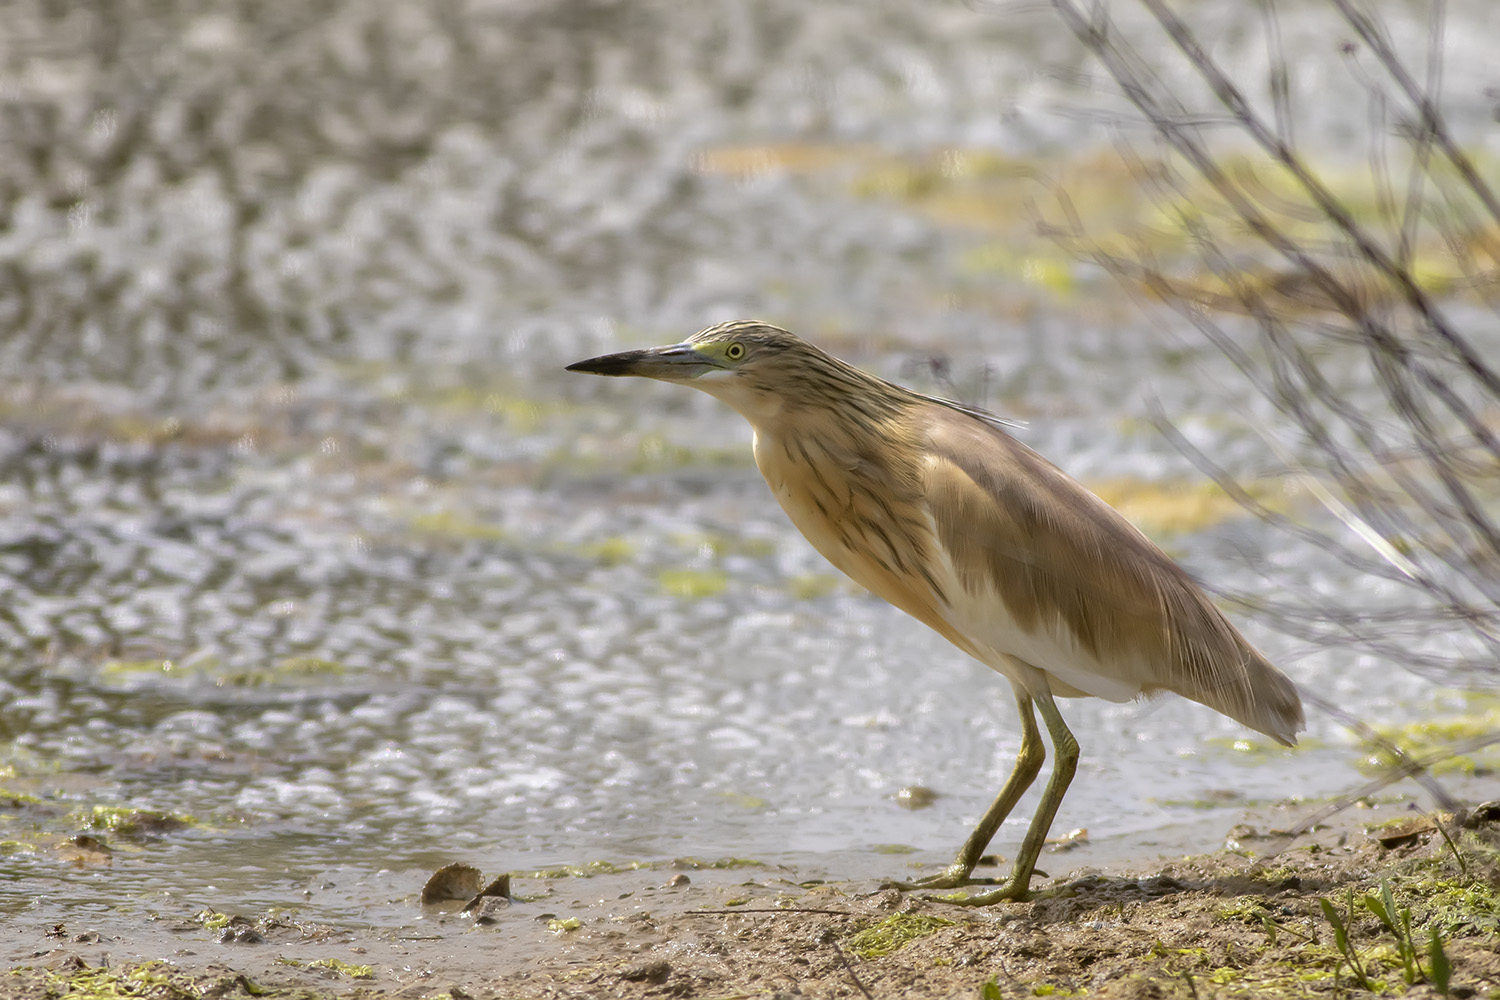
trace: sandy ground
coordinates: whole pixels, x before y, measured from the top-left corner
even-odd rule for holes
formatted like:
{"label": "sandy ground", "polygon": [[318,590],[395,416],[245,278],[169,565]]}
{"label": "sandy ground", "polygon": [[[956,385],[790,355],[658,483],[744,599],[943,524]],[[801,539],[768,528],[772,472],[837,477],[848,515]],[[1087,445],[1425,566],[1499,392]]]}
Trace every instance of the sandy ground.
{"label": "sandy ground", "polygon": [[[1087,994],[1096,997],[1355,996],[1377,989],[1436,997],[1429,928],[1435,928],[1450,967],[1449,996],[1500,996],[1500,815],[1455,831],[1455,848],[1408,806],[1393,804],[1373,809],[1349,808],[1266,863],[1245,856],[1279,844],[1270,826],[1241,825],[1228,833],[1231,848],[1212,855],[1158,861],[1146,866],[1077,864],[1089,849],[1053,853],[1042,862],[1056,876],[1036,883],[1047,892],[1033,902],[974,908],[882,887],[876,878],[837,882],[817,865],[700,867],[683,862],[583,876],[513,879],[511,901],[496,900],[476,916],[458,902],[421,907],[414,885],[411,925],[385,931],[320,925],[259,913],[217,915],[157,909],[153,918],[104,907],[63,922],[10,920],[4,952],[11,974],[0,978],[0,993],[32,1000],[61,996],[238,997],[722,997],[1008,997]],[[1401,960],[1401,941],[1362,900],[1378,893],[1384,879],[1398,909],[1411,908],[1416,974]],[[1334,903],[1366,985],[1351,969],[1320,899]],[[1392,839],[1392,824],[1411,823],[1409,836]]]}

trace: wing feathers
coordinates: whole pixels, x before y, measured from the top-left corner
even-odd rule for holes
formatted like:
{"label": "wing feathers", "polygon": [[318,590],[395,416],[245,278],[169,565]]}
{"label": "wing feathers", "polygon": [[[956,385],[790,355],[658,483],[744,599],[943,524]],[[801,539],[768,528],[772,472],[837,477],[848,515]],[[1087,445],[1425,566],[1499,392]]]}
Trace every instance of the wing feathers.
{"label": "wing feathers", "polygon": [[1180,567],[1112,508],[999,428],[958,411],[932,405],[928,411],[928,460],[924,486],[936,535],[972,608],[993,593],[1021,631],[1054,640],[1042,653],[1054,662],[1033,663],[1039,652],[1035,643],[995,651],[1026,660],[1071,688],[1108,697],[1111,690],[1152,694],[1166,689],[1210,707],[1289,745],[1304,722],[1296,687],[1243,638]]}

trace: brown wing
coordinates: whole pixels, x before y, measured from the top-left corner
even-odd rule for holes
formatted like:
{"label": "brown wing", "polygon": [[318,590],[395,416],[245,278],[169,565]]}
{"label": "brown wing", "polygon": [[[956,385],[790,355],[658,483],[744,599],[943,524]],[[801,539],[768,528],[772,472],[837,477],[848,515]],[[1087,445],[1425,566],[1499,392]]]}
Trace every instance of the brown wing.
{"label": "brown wing", "polygon": [[1238,633],[1187,574],[1122,516],[1060,470],[1001,430],[964,413],[941,406],[928,407],[927,501],[938,539],[952,561],[959,582],[971,595],[993,590],[1022,631],[1057,635],[1088,654],[1088,668],[1151,693],[1168,690],[1201,703],[1290,746],[1304,722],[1296,687]]}

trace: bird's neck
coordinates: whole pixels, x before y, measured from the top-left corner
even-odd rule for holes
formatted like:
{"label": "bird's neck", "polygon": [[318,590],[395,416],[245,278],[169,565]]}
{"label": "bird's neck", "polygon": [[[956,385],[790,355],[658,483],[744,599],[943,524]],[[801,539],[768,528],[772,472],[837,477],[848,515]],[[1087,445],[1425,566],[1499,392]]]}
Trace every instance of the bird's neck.
{"label": "bird's neck", "polygon": [[731,378],[717,380],[701,377],[688,384],[718,399],[733,408],[747,420],[759,435],[781,424],[787,407],[784,398],[777,394],[761,391]]}
{"label": "bird's neck", "polygon": [[[847,506],[847,493],[864,482],[865,488],[876,489],[916,474],[908,467],[916,456],[915,444],[910,439],[911,428],[895,414],[880,416],[875,423],[864,423],[833,407],[784,407],[778,411],[762,413],[759,420],[750,419],[755,432],[755,455],[758,466],[779,497],[826,489],[841,495],[839,507]],[[875,442],[885,443],[887,447],[874,447]]]}

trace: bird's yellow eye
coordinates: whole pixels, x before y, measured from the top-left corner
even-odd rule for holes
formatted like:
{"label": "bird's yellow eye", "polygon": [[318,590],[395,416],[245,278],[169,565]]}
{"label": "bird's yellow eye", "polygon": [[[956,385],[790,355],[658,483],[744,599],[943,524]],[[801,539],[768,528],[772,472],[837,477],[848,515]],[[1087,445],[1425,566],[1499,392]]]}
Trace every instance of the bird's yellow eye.
{"label": "bird's yellow eye", "polygon": [[725,350],[725,356],[728,360],[735,361],[739,360],[744,357],[746,350],[742,343],[735,342],[728,345]]}

